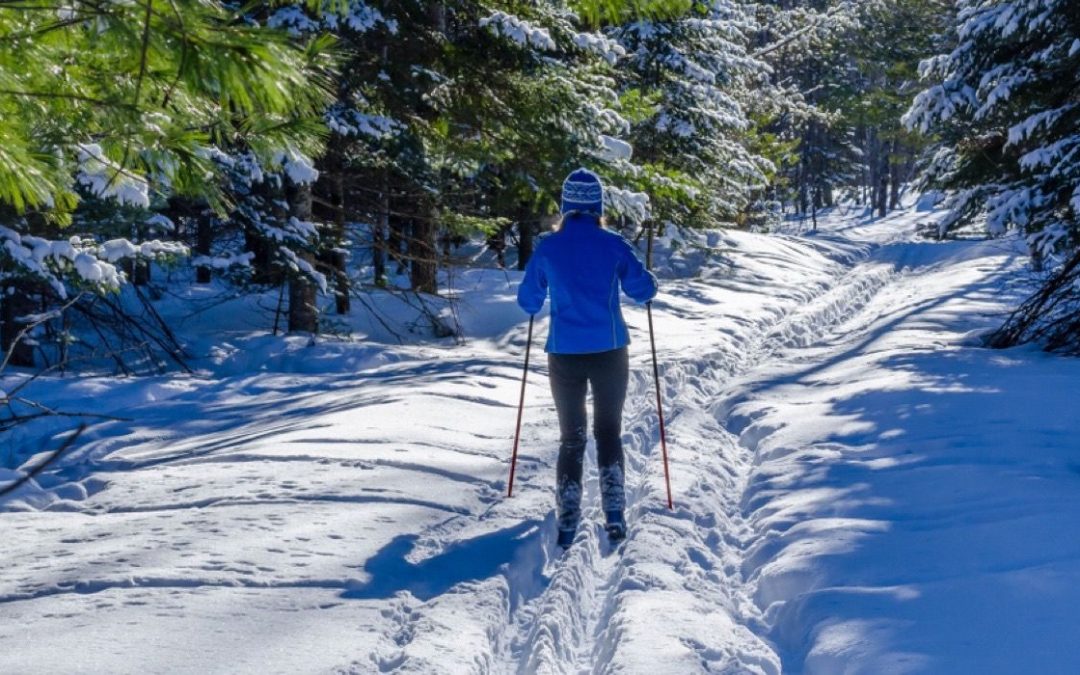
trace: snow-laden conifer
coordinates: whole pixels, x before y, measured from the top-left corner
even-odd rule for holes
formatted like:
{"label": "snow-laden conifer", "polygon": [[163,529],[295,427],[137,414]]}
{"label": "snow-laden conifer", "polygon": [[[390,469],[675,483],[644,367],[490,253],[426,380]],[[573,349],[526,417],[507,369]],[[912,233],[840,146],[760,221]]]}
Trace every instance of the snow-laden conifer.
{"label": "snow-laden conifer", "polygon": [[767,66],[748,52],[748,35],[756,28],[747,6],[729,1],[691,3],[676,11],[637,16],[610,31],[627,53],[621,68],[624,98],[635,111],[630,139],[638,162],[645,167],[647,183],[659,195],[658,212],[662,219],[709,225],[731,218],[749,199],[751,187],[763,185],[770,162],[747,147],[745,137],[750,125],[745,104],[750,91],[768,72]]}
{"label": "snow-laden conifer", "polygon": [[1080,247],[1080,107],[1075,96],[1080,84],[1080,14],[1069,0],[1016,0],[1008,2],[965,0],[959,3],[955,31],[956,45],[950,52],[925,60],[920,72],[930,85],[917,96],[903,119],[909,127],[938,136],[941,144],[926,170],[930,184],[948,189],[950,216],[940,223],[941,234],[966,225],[982,225],[993,236],[1014,228],[1025,234],[1036,262],[1060,273],[1050,277],[1045,288],[1012,319],[997,341],[1004,344],[1035,338],[1055,347],[1078,346],[1075,330],[1080,306],[1075,280],[1059,276],[1075,274],[1075,258]]}
{"label": "snow-laden conifer", "polygon": [[1033,250],[1047,258],[1079,244],[1080,207],[1080,105],[1073,98],[1080,81],[1080,55],[1071,47],[1080,35],[1073,4],[1062,0],[1022,0],[1013,2],[961,1],[956,26],[957,43],[953,51],[923,61],[920,74],[931,84],[917,96],[903,119],[909,127],[937,135],[943,140],[929,167],[928,178],[937,185],[955,190],[948,202],[952,215],[940,225],[943,231],[982,220],[991,234],[1001,234],[1013,227],[1028,234]]}

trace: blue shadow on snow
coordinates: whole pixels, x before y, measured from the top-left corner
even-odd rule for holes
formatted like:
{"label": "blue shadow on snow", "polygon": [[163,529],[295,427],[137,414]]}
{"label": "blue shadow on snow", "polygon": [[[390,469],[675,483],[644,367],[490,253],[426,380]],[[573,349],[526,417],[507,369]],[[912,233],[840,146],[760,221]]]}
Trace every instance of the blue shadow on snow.
{"label": "blue shadow on snow", "polygon": [[418,563],[407,562],[406,557],[413,548],[418,534],[398,535],[365,563],[364,570],[371,576],[370,581],[342,592],[341,597],[348,599],[386,599],[405,589],[424,602],[442,594],[459,583],[491,577],[504,565],[512,562],[524,546],[537,545],[542,530],[535,521],[526,521],[521,524],[453,544],[441,553]]}

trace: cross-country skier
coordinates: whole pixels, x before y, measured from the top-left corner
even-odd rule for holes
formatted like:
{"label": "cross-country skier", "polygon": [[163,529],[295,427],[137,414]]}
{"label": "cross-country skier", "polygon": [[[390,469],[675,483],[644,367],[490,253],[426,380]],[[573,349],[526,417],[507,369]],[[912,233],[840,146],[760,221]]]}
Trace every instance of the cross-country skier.
{"label": "cross-country skier", "polygon": [[584,453],[587,439],[586,389],[591,385],[593,396],[593,426],[596,442],[602,502],[609,539],[615,541],[625,537],[624,459],[621,442],[622,411],[628,383],[628,331],[621,312],[619,288],[639,304],[650,301],[657,293],[657,280],[643,265],[631,244],[618,234],[603,228],[603,185],[596,174],[583,168],[570,173],[563,184],[561,204],[562,218],[554,233],[541,240],[526,267],[525,277],[517,292],[520,308],[534,316],[551,294],[550,327],[545,349],[548,354],[549,380],[560,424],[560,448],[557,467],[558,546],[570,547],[580,520]]}

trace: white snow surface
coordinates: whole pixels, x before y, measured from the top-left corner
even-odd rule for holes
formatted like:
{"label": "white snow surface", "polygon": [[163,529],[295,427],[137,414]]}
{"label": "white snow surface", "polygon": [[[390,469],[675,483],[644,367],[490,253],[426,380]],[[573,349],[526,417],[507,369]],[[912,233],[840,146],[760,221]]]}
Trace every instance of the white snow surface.
{"label": "white snow surface", "polygon": [[[585,522],[569,552],[554,554],[553,489],[558,432],[540,350],[548,319],[536,322],[514,496],[505,497],[527,326],[513,301],[519,275],[472,269],[454,277],[466,344],[397,345],[383,342],[375,330],[353,343],[286,338],[222,339],[237,310],[222,306],[181,330],[218,336],[195,377],[45,379],[23,392],[68,409],[79,406],[126,419],[93,422],[72,449],[28,484],[0,501],[0,672],[7,673],[1067,673],[1080,672],[1080,654],[1071,641],[1080,630],[1080,423],[1074,409],[1080,363],[1025,348],[991,352],[977,340],[1024,289],[1022,246],[1011,240],[936,242],[915,238],[915,226],[941,214],[916,208],[881,220],[841,210],[820,219],[818,234],[714,232],[678,241],[699,263],[693,273],[666,274],[653,307],[675,508],[667,510],[645,311],[628,305],[633,369],[625,413],[629,538],[613,552],[600,529],[595,463],[589,459]],[[67,437],[65,432],[1,449],[0,481],[15,480]]]}

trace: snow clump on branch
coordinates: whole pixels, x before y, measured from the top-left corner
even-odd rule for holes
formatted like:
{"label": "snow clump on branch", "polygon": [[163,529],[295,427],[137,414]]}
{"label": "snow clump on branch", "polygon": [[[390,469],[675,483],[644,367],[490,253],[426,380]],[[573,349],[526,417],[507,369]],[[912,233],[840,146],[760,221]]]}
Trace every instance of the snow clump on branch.
{"label": "snow clump on branch", "polygon": [[276,153],[273,163],[281,167],[295,185],[313,184],[318,178],[320,173],[313,165],[312,160],[297,151],[291,149]]}
{"label": "snow clump on branch", "polygon": [[626,50],[617,42],[602,35],[591,33],[579,33],[574,36],[573,41],[580,49],[597,54],[606,60],[609,64],[614,65],[618,60],[626,55]]}
{"label": "snow clump on branch", "polygon": [[557,46],[547,29],[536,27],[516,17],[497,10],[491,15],[480,20],[479,27],[487,28],[493,33],[507,38],[523,46],[532,46],[542,50],[551,51],[557,51]]}
{"label": "snow clump on branch", "polygon": [[365,113],[353,109],[349,109],[339,105],[328,110],[324,117],[329,128],[336,133],[344,137],[357,136],[364,136],[375,140],[379,140],[396,135],[403,129],[403,125],[395,120],[384,116]]}
{"label": "snow clump on branch", "polygon": [[149,187],[146,179],[133,174],[127,169],[113,162],[106,157],[101,147],[96,144],[88,143],[76,145],[80,167],[76,180],[97,197],[115,199],[118,203],[148,208],[150,203],[149,196]]}
{"label": "snow clump on branch", "polygon": [[622,160],[627,161],[631,159],[633,150],[632,146],[628,143],[622,140],[606,135],[601,134],[601,138],[602,149],[595,154],[602,159],[609,162],[614,162]]}
{"label": "snow clump on branch", "polygon": [[297,37],[327,28],[335,31],[347,28],[356,33],[365,33],[382,24],[390,34],[397,34],[398,26],[395,20],[387,19],[376,9],[369,6],[360,0],[353,0],[342,7],[338,3],[324,2],[322,9],[315,18],[301,5],[290,5],[279,8],[268,18],[267,25],[271,28],[287,31],[292,37]]}
{"label": "snow clump on branch", "polygon": [[100,244],[91,240],[73,236],[65,240],[49,240],[39,237],[22,234],[0,225],[0,256],[8,256],[20,269],[45,281],[60,298],[68,298],[65,279],[78,284],[86,284],[100,291],[117,289],[126,282],[126,276],[115,264],[124,259],[139,256],[149,259],[187,254],[187,247],[177,242],[150,241],[136,244],[124,239],[113,239]]}
{"label": "snow clump on branch", "polygon": [[607,185],[604,192],[607,204],[613,213],[624,216],[635,223],[645,222],[651,215],[651,208],[649,196],[643,192],[635,192]]}

